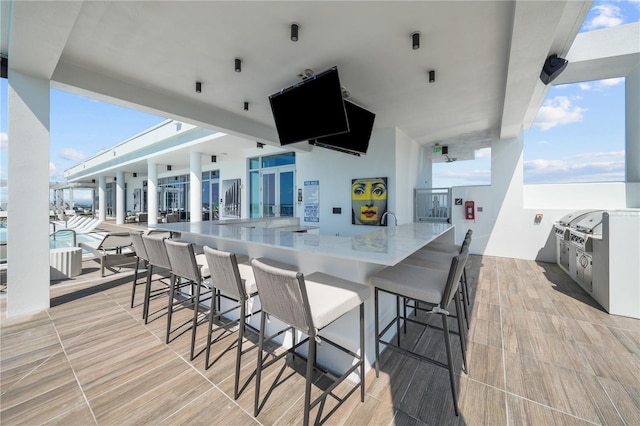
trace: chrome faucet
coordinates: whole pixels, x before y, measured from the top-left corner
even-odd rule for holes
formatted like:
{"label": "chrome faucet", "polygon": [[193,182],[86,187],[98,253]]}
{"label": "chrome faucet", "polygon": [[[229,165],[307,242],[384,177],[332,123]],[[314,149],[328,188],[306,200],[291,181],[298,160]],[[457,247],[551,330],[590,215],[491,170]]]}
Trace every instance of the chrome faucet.
{"label": "chrome faucet", "polygon": [[[398,221],[396,216],[393,212],[389,211],[385,211],[382,216],[381,219],[381,224],[384,224],[385,222],[386,216],[389,215],[393,216],[395,221],[395,226],[398,226]],[[388,223],[388,218],[387,221]]]}

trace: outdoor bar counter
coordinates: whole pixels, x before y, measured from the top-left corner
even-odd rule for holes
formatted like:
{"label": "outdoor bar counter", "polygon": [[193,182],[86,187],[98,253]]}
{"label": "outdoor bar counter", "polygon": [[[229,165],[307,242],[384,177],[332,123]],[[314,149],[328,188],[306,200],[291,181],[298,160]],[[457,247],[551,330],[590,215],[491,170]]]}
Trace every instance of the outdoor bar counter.
{"label": "outdoor bar counter", "polygon": [[[207,245],[221,250],[247,255],[252,258],[264,257],[296,266],[304,275],[319,271],[345,279],[369,285],[371,275],[388,266],[393,266],[434,240],[453,243],[455,230],[453,225],[445,223],[412,223],[391,227],[377,227],[373,230],[354,236],[332,236],[304,232],[306,228],[300,227],[297,232],[276,227],[269,227],[268,220],[240,220],[223,222],[184,222],[152,225],[148,228],[180,233],[180,239],[200,245]],[[358,310],[353,310],[320,332],[337,343],[355,351],[358,346]],[[374,363],[374,309],[372,288],[371,296],[365,305],[366,361],[367,369]],[[332,356],[333,348],[328,345],[318,345],[318,362],[324,366],[341,371],[347,369],[344,360]],[[395,309],[395,299],[389,297],[380,310],[380,323],[388,322]],[[256,328],[259,324],[259,315],[254,315],[250,322]],[[287,346],[290,342],[290,335],[282,343]]]}

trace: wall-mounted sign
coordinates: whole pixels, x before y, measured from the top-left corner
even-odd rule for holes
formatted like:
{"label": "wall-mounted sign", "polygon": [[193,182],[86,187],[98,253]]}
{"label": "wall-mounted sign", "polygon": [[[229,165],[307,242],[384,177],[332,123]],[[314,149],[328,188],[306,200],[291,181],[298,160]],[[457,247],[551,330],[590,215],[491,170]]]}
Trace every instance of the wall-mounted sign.
{"label": "wall-mounted sign", "polygon": [[304,222],[319,222],[319,183],[318,179],[313,181],[304,181],[304,189],[303,193],[304,207]]}

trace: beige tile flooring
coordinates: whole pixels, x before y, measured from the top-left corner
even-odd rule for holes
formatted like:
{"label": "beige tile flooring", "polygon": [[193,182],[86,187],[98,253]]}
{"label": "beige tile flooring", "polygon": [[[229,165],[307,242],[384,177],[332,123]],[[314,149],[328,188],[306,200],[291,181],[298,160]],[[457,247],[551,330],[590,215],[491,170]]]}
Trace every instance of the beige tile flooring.
{"label": "beige tile flooring", "polygon": [[[472,312],[468,351],[469,373],[461,372],[461,357],[457,339],[451,344],[456,351],[457,379],[461,415],[454,417],[447,371],[388,351],[384,353],[379,379],[372,369],[367,376],[365,403],[355,393],[327,417],[337,403],[330,397],[321,415],[325,424],[430,424],[511,425],[586,424],[640,424],[640,321],[607,314],[554,264],[503,258],[472,256],[468,271],[472,292]],[[52,308],[34,315],[7,319],[4,314],[4,295],[0,300],[2,308],[0,378],[0,424],[126,425],[133,424],[296,424],[301,422],[304,380],[296,361],[283,361],[267,369],[263,378],[263,397],[271,385],[276,384],[258,418],[253,417],[255,350],[243,357],[241,383],[247,386],[237,401],[232,400],[235,351],[224,351],[233,343],[230,337],[214,345],[213,354],[220,359],[208,370],[204,370],[204,354],[189,362],[189,332],[175,337],[168,345],[163,342],[167,316],[158,311],[147,326],[141,320],[141,296],[130,309],[131,271],[126,271],[95,282],[51,286]],[[411,326],[402,341],[423,353],[445,360],[441,334],[433,329],[423,332]],[[166,296],[153,301],[152,311],[166,305]],[[177,314],[177,319],[189,319],[193,312],[186,309]],[[203,346],[204,331],[199,333],[199,348]]]}

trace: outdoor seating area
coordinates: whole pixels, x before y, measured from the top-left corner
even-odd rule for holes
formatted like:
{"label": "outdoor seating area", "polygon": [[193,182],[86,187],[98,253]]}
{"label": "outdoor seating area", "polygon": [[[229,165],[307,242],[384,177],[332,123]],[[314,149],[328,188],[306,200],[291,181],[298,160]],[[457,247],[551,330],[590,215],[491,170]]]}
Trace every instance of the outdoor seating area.
{"label": "outdoor seating area", "polygon": [[[191,423],[205,421],[211,424],[301,424],[305,409],[305,357],[286,355],[262,372],[260,402],[266,401],[254,418],[258,333],[247,326],[240,337],[244,350],[238,350],[239,326],[222,323],[179,303],[173,313],[171,338],[167,344],[167,275],[156,269],[149,281],[150,298],[132,298],[133,268],[79,285],[51,286],[51,309],[35,315],[4,319],[1,326],[2,348],[2,389],[0,418],[1,424],[54,422],[68,424]],[[468,365],[463,371],[463,351],[456,338],[450,346],[459,416],[455,415],[449,374],[439,367],[386,349],[380,355],[378,378],[371,367],[364,379],[364,402],[355,395],[348,396],[356,384],[349,379],[330,390],[331,383],[314,372],[310,395],[313,400],[329,389],[327,400],[309,410],[310,421],[346,424],[542,424],[557,423],[594,424],[617,423],[636,424],[640,419],[638,358],[640,345],[639,321],[607,314],[554,264],[471,255],[466,264],[469,293],[469,329],[462,325],[466,338]],[[405,349],[447,363],[439,330],[429,331],[410,320],[399,344]],[[278,344],[265,344],[265,363],[286,352]],[[436,324],[440,319],[419,311],[415,320]],[[210,335],[211,323],[224,327],[221,335]],[[461,323],[450,317],[448,322],[456,331]],[[252,279],[242,268],[241,283]],[[6,299],[2,297],[0,307],[6,310]],[[144,319],[146,299],[149,315]],[[142,264],[137,279],[143,278]],[[192,344],[196,349],[191,361]]]}

